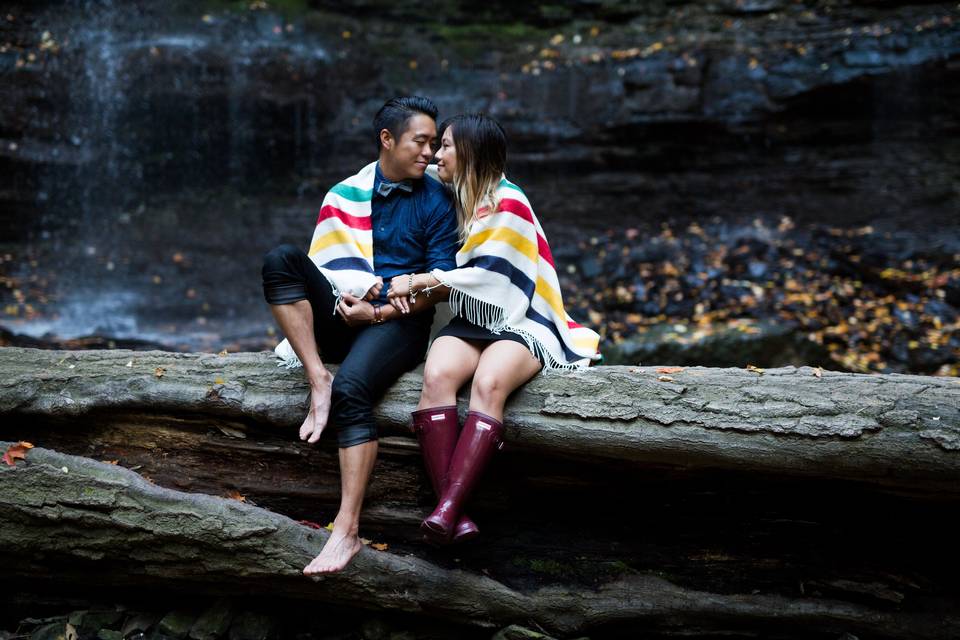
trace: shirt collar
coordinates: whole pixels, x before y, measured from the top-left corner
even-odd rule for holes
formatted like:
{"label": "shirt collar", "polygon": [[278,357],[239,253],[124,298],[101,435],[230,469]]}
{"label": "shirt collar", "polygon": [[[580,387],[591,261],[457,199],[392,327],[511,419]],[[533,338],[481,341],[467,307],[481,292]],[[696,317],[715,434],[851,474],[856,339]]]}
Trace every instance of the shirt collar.
{"label": "shirt collar", "polygon": [[[407,179],[396,182],[389,181],[384,176],[382,172],[378,161],[375,168],[375,179],[373,187],[373,196],[387,197],[395,191],[404,191],[412,194],[415,183],[412,179]],[[384,183],[391,186],[385,193],[381,193],[380,185]]]}

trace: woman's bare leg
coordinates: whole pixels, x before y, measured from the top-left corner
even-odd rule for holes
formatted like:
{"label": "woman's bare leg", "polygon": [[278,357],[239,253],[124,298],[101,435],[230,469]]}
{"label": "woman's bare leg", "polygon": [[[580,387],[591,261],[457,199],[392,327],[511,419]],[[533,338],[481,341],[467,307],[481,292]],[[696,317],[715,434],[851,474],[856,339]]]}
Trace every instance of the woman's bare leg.
{"label": "woman's bare leg", "polygon": [[435,340],[430,349],[424,369],[424,381],[418,410],[436,407],[455,405],[457,391],[473,375],[481,356],[481,349],[467,341],[451,336],[441,336]]}
{"label": "woman's bare leg", "polygon": [[482,413],[502,422],[505,403],[510,394],[537,374],[542,366],[526,346],[510,340],[500,340],[492,343],[483,350],[473,378],[470,400],[470,410]]}
{"label": "woman's bare leg", "polygon": [[331,388],[333,377],[324,367],[320,358],[314,334],[313,314],[311,305],[306,299],[288,304],[270,305],[275,319],[302,363],[311,389],[311,397],[310,410],[299,431],[300,439],[313,443],[318,441],[327,423],[331,404]]}

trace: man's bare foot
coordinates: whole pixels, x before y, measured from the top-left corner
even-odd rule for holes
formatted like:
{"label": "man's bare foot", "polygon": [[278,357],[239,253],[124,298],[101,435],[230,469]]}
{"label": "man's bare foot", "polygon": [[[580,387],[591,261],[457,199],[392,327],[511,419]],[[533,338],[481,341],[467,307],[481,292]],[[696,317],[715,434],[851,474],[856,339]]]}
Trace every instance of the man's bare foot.
{"label": "man's bare foot", "polygon": [[320,554],[309,563],[303,570],[304,575],[310,576],[338,572],[345,568],[350,561],[360,550],[362,546],[356,531],[342,533],[335,527]]}
{"label": "man's bare foot", "polygon": [[328,421],[331,401],[331,393],[333,377],[327,374],[325,378],[315,381],[311,381],[311,407],[299,431],[300,438],[312,444],[318,441]]}

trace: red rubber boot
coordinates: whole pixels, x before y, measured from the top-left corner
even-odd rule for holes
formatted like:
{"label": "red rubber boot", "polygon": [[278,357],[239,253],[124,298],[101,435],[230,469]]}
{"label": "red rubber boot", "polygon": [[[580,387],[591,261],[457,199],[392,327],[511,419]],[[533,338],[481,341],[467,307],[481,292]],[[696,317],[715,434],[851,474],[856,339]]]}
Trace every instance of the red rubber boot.
{"label": "red rubber boot", "polygon": [[469,411],[456,445],[447,474],[447,485],[434,512],[423,521],[421,528],[431,539],[441,544],[450,541],[454,535],[464,505],[477,484],[495,449],[502,449],[504,428],[502,423],[482,413]]}
{"label": "red rubber boot", "polygon": [[[447,484],[447,472],[457,442],[459,431],[459,420],[456,406],[446,406],[415,411],[412,413],[414,430],[418,438],[426,469],[438,498],[443,495]],[[478,527],[465,513],[460,518],[450,541],[457,543],[466,541],[475,537],[480,533]]]}

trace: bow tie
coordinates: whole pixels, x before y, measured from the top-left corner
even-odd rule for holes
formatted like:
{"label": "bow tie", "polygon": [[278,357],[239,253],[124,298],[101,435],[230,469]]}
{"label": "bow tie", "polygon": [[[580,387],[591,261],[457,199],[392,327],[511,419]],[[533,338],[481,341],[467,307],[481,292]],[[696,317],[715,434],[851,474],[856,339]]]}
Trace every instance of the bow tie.
{"label": "bow tie", "polygon": [[399,189],[412,194],[413,187],[411,181],[406,180],[399,182],[391,182],[383,179],[379,184],[377,190],[380,195],[386,197],[395,189]]}

